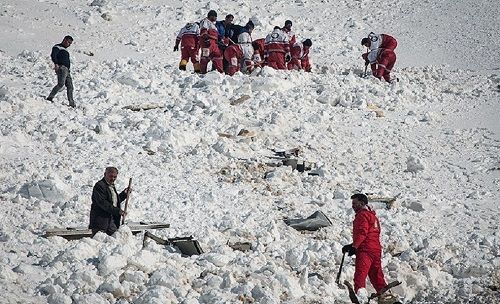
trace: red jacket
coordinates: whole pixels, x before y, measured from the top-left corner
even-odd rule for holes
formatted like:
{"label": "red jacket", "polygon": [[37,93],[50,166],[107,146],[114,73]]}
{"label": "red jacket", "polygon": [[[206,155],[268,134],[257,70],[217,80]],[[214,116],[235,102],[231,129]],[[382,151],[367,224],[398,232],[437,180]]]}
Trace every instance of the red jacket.
{"label": "red jacket", "polygon": [[355,218],[353,222],[353,247],[356,248],[357,252],[371,252],[380,255],[381,251],[380,236],[380,224],[374,210],[373,212],[370,207],[366,206],[361,210],[357,212]]}

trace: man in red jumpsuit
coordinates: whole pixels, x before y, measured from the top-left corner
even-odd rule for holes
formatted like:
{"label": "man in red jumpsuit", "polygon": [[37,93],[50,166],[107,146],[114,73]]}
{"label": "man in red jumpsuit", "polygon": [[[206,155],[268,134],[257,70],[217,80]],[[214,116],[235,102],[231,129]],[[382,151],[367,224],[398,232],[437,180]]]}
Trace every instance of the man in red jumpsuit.
{"label": "man in red jumpsuit", "polygon": [[276,26],[272,33],[268,34],[265,39],[265,45],[266,61],[268,66],[275,69],[286,70],[287,68],[285,59],[286,57],[290,58],[290,48],[288,35],[284,32],[283,32],[279,26]]}
{"label": "man in red jumpsuit", "polygon": [[396,39],[389,35],[385,34],[376,34],[372,32],[367,37],[362,39],[361,44],[369,49],[369,51],[361,56],[365,59],[365,65],[371,64],[372,74],[379,79],[385,78],[384,81],[391,82],[390,73],[396,61],[396,55],[394,51],[397,46],[397,42]]}
{"label": "man in red jumpsuit", "polygon": [[231,76],[240,70],[240,64],[244,69],[243,73],[251,73],[253,69],[253,65],[252,56],[254,52],[252,45],[251,37],[249,33],[245,32],[239,35],[238,38],[239,39],[237,44],[233,44],[226,48],[224,52],[224,57],[228,63],[227,74]]}
{"label": "man in red jumpsuit", "polygon": [[375,212],[368,206],[368,199],[366,195],[358,193],[351,196],[352,202],[352,207],[356,214],[353,223],[353,244],[345,245],[342,249],[343,254],[349,253],[349,256],[356,254],[354,280],[354,289],[356,294],[360,288],[365,288],[366,278],[368,276],[377,293],[387,286],[382,270],[381,261],[380,224]]}
{"label": "man in red jumpsuit", "polygon": [[174,51],[178,51],[179,47],[179,44],[181,44],[181,60],[179,64],[179,70],[186,70],[186,66],[190,58],[194,66],[194,71],[199,74],[200,70],[200,67],[198,55],[199,51],[199,40],[200,28],[197,23],[187,23],[180,31],[177,36],[174,48]]}
{"label": "man in red jumpsuit", "polygon": [[291,54],[291,59],[288,65],[288,70],[303,70],[307,72],[311,72],[311,65],[309,61],[309,50],[312,45],[312,41],[310,39],[306,39],[301,44],[297,43],[293,45],[290,52]]}
{"label": "man in red jumpsuit", "polygon": [[219,48],[217,44],[218,38],[218,31],[215,24],[217,18],[217,14],[214,10],[210,10],[206,18],[200,22],[200,40],[201,52],[200,69],[202,74],[207,73],[207,66],[210,61],[220,73],[223,73],[223,55]]}

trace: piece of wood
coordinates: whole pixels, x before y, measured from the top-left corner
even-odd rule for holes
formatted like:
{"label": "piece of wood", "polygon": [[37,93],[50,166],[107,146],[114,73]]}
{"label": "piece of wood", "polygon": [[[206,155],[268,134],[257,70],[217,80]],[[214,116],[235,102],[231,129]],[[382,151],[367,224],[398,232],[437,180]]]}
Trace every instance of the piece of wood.
{"label": "piece of wood", "polygon": [[250,97],[249,95],[242,95],[242,96],[238,98],[231,101],[230,104],[233,105],[238,105],[251,98]]}
{"label": "piece of wood", "polygon": [[134,111],[139,111],[143,110],[143,111],[155,109],[159,108],[160,109],[165,108],[165,106],[156,104],[144,104],[142,105],[132,105],[124,106],[123,109],[126,109]]}
{"label": "piece of wood", "polygon": [[[92,230],[85,227],[81,227],[75,228],[67,227],[69,228],[57,228],[47,229],[43,237],[59,236],[64,238],[68,240],[74,240],[92,236]],[[145,230],[150,229],[160,229],[169,228],[171,224],[163,223],[139,223],[129,223],[128,226],[134,235]]]}
{"label": "piece of wood", "polygon": [[122,225],[125,224],[125,219],[128,208],[128,204],[131,193],[131,190],[132,178],[130,178],[127,190],[127,195],[124,210],[125,213],[122,218]]}

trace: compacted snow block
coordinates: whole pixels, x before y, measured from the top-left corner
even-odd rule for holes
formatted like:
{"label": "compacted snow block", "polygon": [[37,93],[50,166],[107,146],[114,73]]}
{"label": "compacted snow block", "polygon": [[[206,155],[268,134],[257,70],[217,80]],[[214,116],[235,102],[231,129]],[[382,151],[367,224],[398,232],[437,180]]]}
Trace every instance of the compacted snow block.
{"label": "compacted snow block", "polygon": [[28,198],[35,198],[43,200],[50,202],[57,202],[66,200],[66,194],[64,190],[64,185],[54,180],[48,180],[36,181],[22,186],[19,192],[23,197]]}
{"label": "compacted snow block", "polygon": [[322,211],[317,211],[305,219],[300,218],[298,219],[284,219],[285,223],[295,229],[301,231],[301,230],[314,231],[324,227],[330,226],[333,224],[329,219]]}

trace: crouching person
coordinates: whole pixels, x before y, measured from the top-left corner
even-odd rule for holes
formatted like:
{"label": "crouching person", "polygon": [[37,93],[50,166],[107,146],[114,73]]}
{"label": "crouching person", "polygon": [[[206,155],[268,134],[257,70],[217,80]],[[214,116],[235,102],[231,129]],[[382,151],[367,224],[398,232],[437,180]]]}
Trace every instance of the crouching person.
{"label": "crouching person", "polygon": [[100,231],[104,232],[109,235],[111,235],[117,230],[120,225],[120,221],[121,217],[126,215],[126,212],[121,209],[121,202],[125,200],[131,191],[129,188],[124,189],[119,195],[117,191],[116,192],[115,183],[118,173],[117,167],[107,167],[105,170],[104,177],[94,185],[92,196],[92,202],[90,214],[90,220],[89,229],[91,229],[93,235]]}
{"label": "crouching person", "polygon": [[287,66],[289,70],[303,70],[307,72],[311,72],[311,65],[309,59],[309,50],[312,45],[312,41],[310,39],[306,39],[301,44],[297,43],[292,46],[291,51],[291,59]]}

